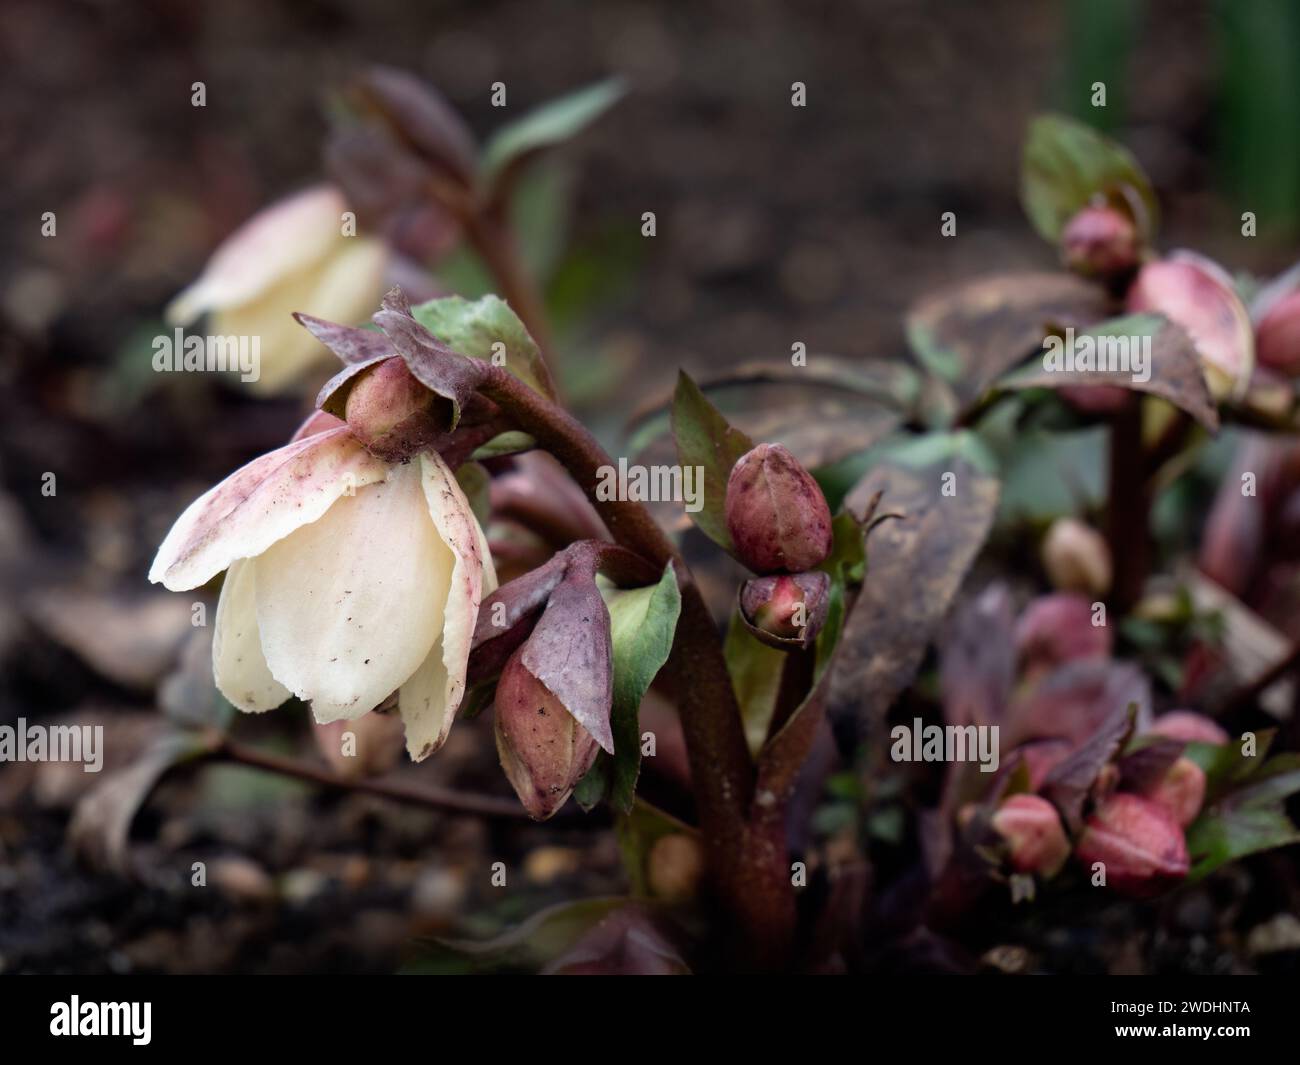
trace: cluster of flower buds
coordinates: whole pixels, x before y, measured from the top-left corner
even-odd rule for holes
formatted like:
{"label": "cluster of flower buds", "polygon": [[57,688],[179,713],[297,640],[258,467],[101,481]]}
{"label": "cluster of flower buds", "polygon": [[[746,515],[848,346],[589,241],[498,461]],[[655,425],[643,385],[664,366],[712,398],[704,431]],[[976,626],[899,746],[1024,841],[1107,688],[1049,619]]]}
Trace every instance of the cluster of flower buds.
{"label": "cluster of flower buds", "polygon": [[739,459],[729,475],[725,503],[726,522],[738,559],[761,577],[745,583],[740,592],[741,616],[757,637],[776,647],[807,647],[815,638],[826,616],[830,586],[829,575],[815,570],[829,555],[833,541],[831,511],[817,482],[789,451],[780,444],[760,444]]}

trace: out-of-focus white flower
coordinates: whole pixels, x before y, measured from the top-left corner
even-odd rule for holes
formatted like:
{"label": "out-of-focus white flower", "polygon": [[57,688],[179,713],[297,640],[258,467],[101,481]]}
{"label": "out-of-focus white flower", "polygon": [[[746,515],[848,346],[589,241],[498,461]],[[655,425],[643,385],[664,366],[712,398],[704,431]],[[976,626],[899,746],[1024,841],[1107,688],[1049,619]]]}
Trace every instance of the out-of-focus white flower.
{"label": "out-of-focus white flower", "polygon": [[263,209],[224,241],[213,254],[200,277],[174,299],[165,312],[170,325],[188,326],[205,313],[209,315],[207,332],[217,336],[260,337],[260,376],[250,384],[256,391],[268,394],[286,390],[317,365],[326,366],[333,360],[327,349],[292,319],[295,310],[342,323],[364,320],[382,295],[389,253],[381,240],[343,235],[346,201],[335,187],[321,184],[302,191]]}
{"label": "out-of-focus white flower", "polygon": [[396,691],[409,754],[418,762],[443,744],[464,694],[468,656],[481,598],[497,586],[485,537],[452,471],[436,452],[425,452],[405,463],[389,464],[369,454],[345,424],[318,414],[300,438],[244,466],[189,506],[166,537],[151,568],[150,580],[175,591],[194,589],[226,570],[215,622],[213,660],[216,685],[233,704],[245,712],[266,712],[293,695],[310,701],[317,722],[357,719]]}

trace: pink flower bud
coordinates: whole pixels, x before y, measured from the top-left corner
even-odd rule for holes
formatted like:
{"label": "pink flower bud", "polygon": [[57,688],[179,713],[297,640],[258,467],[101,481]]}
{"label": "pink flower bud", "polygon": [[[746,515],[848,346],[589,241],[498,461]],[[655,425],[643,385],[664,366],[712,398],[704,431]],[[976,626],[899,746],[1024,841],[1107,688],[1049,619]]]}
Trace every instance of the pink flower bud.
{"label": "pink flower bud", "polygon": [[1076,592],[1099,598],[1105,596],[1110,588],[1112,573],[1110,551],[1103,537],[1095,529],[1074,518],[1060,518],[1053,522],[1042,545],[1042,560],[1051,583],[1059,591]]}
{"label": "pink flower bud", "polygon": [[1100,862],[1104,867],[1107,886],[1122,894],[1137,898],[1152,897],[1175,885],[1188,874],[1189,857],[1182,829],[1168,811],[1151,800],[1130,793],[1118,792],[1106,799],[1089,819],[1076,847],[1076,856],[1087,867]]}
{"label": "pink flower bud", "polygon": [[671,902],[685,902],[696,897],[705,869],[704,853],[701,844],[693,837],[680,832],[661,836],[651,847],[647,860],[647,878],[651,893],[656,897]]}
{"label": "pink flower bud", "polygon": [[429,444],[444,426],[440,424],[435,411],[436,395],[416,380],[400,357],[393,357],[379,363],[360,376],[347,395],[345,417],[352,434],[375,456],[391,462],[402,461]]}
{"label": "pink flower bud", "polygon": [[348,779],[358,779],[385,774],[397,764],[403,749],[403,725],[399,714],[370,712],[354,720],[338,720],[323,724],[313,723],[313,731],[319,750],[334,772]]}
{"label": "pink flower bud", "polygon": [[1010,865],[1018,872],[1037,873],[1049,878],[1058,873],[1070,854],[1070,845],[1055,807],[1048,801],[1036,795],[1016,794],[1004,800],[990,819],[992,827],[1008,844]]}
{"label": "pink flower bud", "polygon": [[1230,742],[1230,737],[1218,724],[1206,716],[1187,710],[1175,710],[1166,713],[1157,718],[1148,730],[1149,734],[1154,734],[1189,743],[1193,742],[1222,746]]}
{"label": "pink flower bud", "polygon": [[768,576],[750,580],[742,587],[740,599],[742,615],[747,624],[759,639],[774,646],[787,647],[794,643],[807,648],[815,638],[825,621],[829,604],[830,578],[826,572],[815,571],[791,575]]}
{"label": "pink flower bud", "polygon": [[1231,278],[1217,264],[1194,253],[1177,252],[1163,260],[1149,263],[1142,267],[1128,292],[1127,307],[1130,312],[1152,312],[1162,314],[1184,330],[1196,346],[1211,395],[1219,401],[1247,387],[1255,359],[1254,337],[1248,312],[1237,294]]}
{"label": "pink flower bud", "polygon": [[761,444],[738,460],[729,477],[725,504],[727,523],[739,558],[756,573],[799,572],[813,569],[827,557],[832,547],[831,513],[819,485],[782,444]]}
{"label": "pink flower bud", "polygon": [[1196,819],[1203,803],[1206,789],[1206,775],[1203,769],[1189,758],[1180,756],[1169,768],[1152,789],[1145,793],[1147,798],[1161,806],[1171,813],[1180,826],[1186,826]]}
{"label": "pink flower bud", "polygon": [[1300,288],[1283,296],[1272,304],[1257,324],[1255,337],[1257,357],[1260,364],[1290,377],[1300,376]]}
{"label": "pink flower bud", "polygon": [[1041,788],[1051,770],[1071,754],[1074,748],[1070,741],[1063,739],[1046,739],[1029,742],[1018,748],[1027,770],[1029,779],[1029,791],[1036,792]]}
{"label": "pink flower bud", "polygon": [[1108,626],[1093,624],[1093,609],[1091,601],[1081,595],[1059,593],[1037,598],[1028,605],[1017,622],[1016,641],[1023,672],[1029,673],[1052,669],[1065,662],[1080,659],[1109,657],[1113,640]]}
{"label": "pink flower bud", "polygon": [[1067,268],[1087,277],[1111,277],[1132,270],[1138,263],[1138,235],[1133,221],[1125,213],[1108,206],[1088,206],[1079,211],[1067,224],[1061,236],[1061,250],[1063,261]]}
{"label": "pink flower bud", "polygon": [[495,736],[502,767],[528,813],[536,820],[546,820],[562,806],[578,783],[591,767],[600,748],[595,739],[583,728],[555,695],[522,663],[526,644],[512,655],[502,671],[495,697]]}

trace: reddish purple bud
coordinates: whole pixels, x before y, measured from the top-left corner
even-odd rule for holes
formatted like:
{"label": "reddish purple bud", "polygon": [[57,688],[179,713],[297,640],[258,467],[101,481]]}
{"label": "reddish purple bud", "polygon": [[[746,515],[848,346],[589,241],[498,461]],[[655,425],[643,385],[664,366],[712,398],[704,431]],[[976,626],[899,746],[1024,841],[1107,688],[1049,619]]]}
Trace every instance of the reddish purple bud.
{"label": "reddish purple bud", "polygon": [[1278,298],[1257,322],[1255,338],[1258,363],[1289,377],[1300,376],[1300,288]]}
{"label": "reddish purple bud", "polygon": [[1087,277],[1111,277],[1128,272],[1137,266],[1139,255],[1139,242],[1136,228],[1131,218],[1117,209],[1107,206],[1088,206],[1079,211],[1067,224],[1061,236],[1061,250],[1063,262],[1068,269]]}
{"label": "reddish purple bud", "polygon": [[807,573],[761,577],[746,582],[741,591],[740,600],[742,616],[750,630],[762,641],[776,647],[809,646],[821,630],[827,615],[831,582],[828,574],[819,570]]}
{"label": "reddish purple bud", "polygon": [[1206,789],[1206,775],[1203,769],[1189,758],[1180,756],[1169,768],[1151,790],[1145,792],[1146,797],[1166,809],[1181,826],[1186,826],[1196,819],[1203,803]]}
{"label": "reddish purple bud", "polygon": [[1133,394],[1126,389],[1111,385],[1077,385],[1061,387],[1057,391],[1059,396],[1072,406],[1086,414],[1103,415],[1114,413],[1124,409],[1131,403]]}
{"label": "reddish purple bud", "polygon": [[1017,872],[1037,873],[1049,878],[1059,872],[1070,854],[1070,845],[1055,807],[1048,801],[1036,795],[1016,794],[1004,800],[991,817],[991,826],[1007,843],[1010,863]]}
{"label": "reddish purple bud", "polygon": [[1019,618],[1016,629],[1016,641],[1023,672],[1027,674],[1052,669],[1066,662],[1079,659],[1106,658],[1111,654],[1112,638],[1108,625],[1093,625],[1093,603],[1084,596],[1066,593],[1038,597],[1029,604]]}
{"label": "reddish purple bud", "polygon": [[739,559],[757,573],[801,572],[813,569],[827,557],[832,547],[831,513],[818,483],[781,444],[761,444],[738,460],[729,477],[725,505],[727,522]]}
{"label": "reddish purple bud", "polygon": [[1057,591],[1076,592],[1098,598],[1104,597],[1109,591],[1112,575],[1112,566],[1110,552],[1104,538],[1093,528],[1074,518],[1059,518],[1051,524],[1042,546],[1042,560],[1049,579]]}
{"label": "reddish purple bud", "polygon": [[560,809],[576,785],[591,767],[600,748],[596,741],[577,721],[558,698],[523,664],[523,647],[511,656],[502,672],[495,695],[495,733],[499,757],[506,775],[529,814],[536,820],[545,820]]}
{"label": "reddish purple bud", "polygon": [[1188,710],[1175,710],[1166,713],[1157,718],[1147,732],[1188,743],[1200,743],[1221,746],[1230,742],[1230,737],[1218,724],[1208,717]]}
{"label": "reddish purple bud", "polygon": [[1089,819],[1076,848],[1077,858],[1088,867],[1100,862],[1104,868],[1106,885],[1119,893],[1137,898],[1152,897],[1177,884],[1189,872],[1189,857],[1182,828],[1168,811],[1151,800],[1133,794],[1120,792],[1110,796]]}
{"label": "reddish purple bud", "polygon": [[1195,344],[1210,393],[1217,401],[1239,393],[1248,385],[1255,359],[1253,332],[1248,312],[1237,294],[1231,278],[1214,262],[1189,252],[1177,252],[1165,259],[1149,263],[1142,267],[1127,294],[1127,308],[1131,313],[1152,312],[1162,314],[1184,330]]}
{"label": "reddish purple bud", "polygon": [[345,417],[352,434],[373,454],[387,461],[402,461],[432,441],[445,426],[437,419],[435,407],[438,397],[413,377],[402,358],[392,357],[380,362],[360,376],[347,395]]}

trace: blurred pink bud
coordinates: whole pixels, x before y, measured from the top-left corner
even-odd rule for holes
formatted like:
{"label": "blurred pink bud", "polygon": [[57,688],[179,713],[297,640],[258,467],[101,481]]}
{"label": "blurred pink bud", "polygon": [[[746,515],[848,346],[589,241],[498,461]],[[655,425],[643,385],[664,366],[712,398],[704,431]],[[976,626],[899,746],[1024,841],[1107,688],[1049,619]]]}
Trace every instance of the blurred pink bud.
{"label": "blurred pink bud", "polygon": [[813,569],[826,558],[832,547],[831,513],[819,485],[786,448],[779,444],[761,444],[738,460],[729,477],[725,503],[727,522],[739,559],[757,573],[800,572]]}
{"label": "blurred pink bud", "polygon": [[1061,250],[1063,261],[1067,268],[1086,277],[1111,277],[1131,271],[1138,264],[1139,246],[1137,231],[1133,222],[1125,213],[1108,206],[1088,206],[1079,211],[1067,224],[1061,236]]}
{"label": "blurred pink bud", "polygon": [[1111,385],[1078,385],[1061,387],[1057,391],[1059,396],[1082,413],[1101,415],[1110,414],[1124,409],[1132,400],[1133,394],[1126,389]]}
{"label": "blurred pink bud", "polygon": [[1055,875],[1065,863],[1070,853],[1070,845],[1055,807],[1048,801],[1036,795],[1016,794],[1004,800],[991,818],[992,827],[1008,844],[1010,864],[1018,872],[1037,873],[1049,878]]}
{"label": "blurred pink bud", "polygon": [[1080,593],[1100,598],[1107,594],[1111,585],[1112,567],[1110,552],[1105,540],[1095,529],[1074,518],[1059,518],[1051,524],[1042,546],[1043,565],[1052,584],[1059,591]]}
{"label": "blurred pink bud", "polygon": [[1187,710],[1175,710],[1166,713],[1157,718],[1148,730],[1148,734],[1153,734],[1190,743],[1194,742],[1222,746],[1230,742],[1230,736],[1215,722],[1206,716]]}
{"label": "blurred pink bud", "polygon": [[1296,289],[1276,300],[1257,323],[1255,337],[1257,359],[1261,365],[1290,377],[1300,376],[1300,289]]}
{"label": "blurred pink bud", "polygon": [[557,812],[593,763],[600,748],[596,740],[583,728],[555,695],[522,663],[526,644],[514,652],[502,671],[495,697],[495,730],[498,752],[503,769],[528,813],[536,820],[545,820]]}
{"label": "blurred pink bud", "polygon": [[1206,775],[1200,766],[1187,757],[1179,757],[1153,788],[1145,793],[1146,797],[1166,809],[1181,826],[1186,826],[1196,819],[1203,803],[1206,789]]}
{"label": "blurred pink bud", "polygon": [[426,447],[447,426],[439,421],[435,407],[438,397],[414,378],[401,357],[393,357],[380,362],[361,376],[348,392],[345,411],[346,421],[353,435],[375,456],[390,462],[400,462]]}
{"label": "blurred pink bud", "polygon": [[759,639],[777,646],[789,646],[793,641],[806,648],[814,640],[824,624],[829,604],[830,578],[826,572],[815,571],[807,573],[762,577],[747,581],[740,592],[741,612],[747,624]]}
{"label": "blurred pink bud", "polygon": [[693,899],[698,892],[705,870],[704,851],[697,839],[683,833],[673,833],[660,837],[651,847],[647,860],[647,881],[653,896],[671,902],[684,902]]}
{"label": "blurred pink bud", "polygon": [[1127,309],[1131,312],[1152,312],[1162,314],[1184,329],[1196,346],[1211,395],[1217,400],[1242,392],[1249,383],[1255,359],[1254,338],[1249,315],[1226,271],[1211,261],[1191,252],[1175,252],[1166,259],[1149,263],[1142,267],[1127,294]]}
{"label": "blurred pink bud", "polygon": [[1072,753],[1074,748],[1071,742],[1065,739],[1045,739],[1024,744],[1019,750],[1027,770],[1029,778],[1029,791],[1037,792],[1052,769]]}
{"label": "blurred pink bud", "polygon": [[1016,639],[1022,670],[1025,674],[1053,668],[1068,661],[1091,658],[1106,658],[1111,654],[1112,638],[1108,625],[1093,625],[1093,603],[1084,596],[1068,593],[1058,593],[1035,599],[1027,606],[1017,622]]}
{"label": "blurred pink bud", "polygon": [[1130,793],[1118,792],[1106,799],[1088,820],[1076,848],[1076,856],[1087,867],[1100,862],[1104,867],[1107,886],[1122,894],[1137,898],[1152,897],[1175,885],[1188,874],[1189,858],[1182,828],[1166,809],[1150,800]]}
{"label": "blurred pink bud", "polygon": [[313,724],[313,732],[320,752],[335,773],[349,779],[357,779],[384,774],[393,768],[400,758],[404,741],[402,720],[398,714],[370,712],[354,720],[338,720],[323,724]]}

